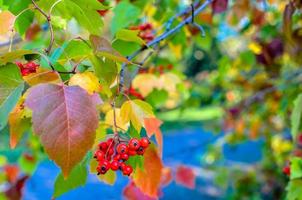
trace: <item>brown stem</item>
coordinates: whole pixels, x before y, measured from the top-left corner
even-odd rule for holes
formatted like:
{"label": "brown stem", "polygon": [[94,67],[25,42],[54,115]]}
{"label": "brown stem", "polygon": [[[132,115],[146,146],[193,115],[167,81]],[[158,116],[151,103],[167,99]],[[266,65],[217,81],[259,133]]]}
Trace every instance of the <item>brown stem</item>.
{"label": "brown stem", "polygon": [[46,18],[49,28],[50,33],[50,37],[51,37],[49,45],[45,50],[46,54],[49,55],[51,51],[52,47],[54,43],[54,33],[53,28],[51,22],[51,15],[46,13],[47,12],[45,12],[38,6],[34,0],[32,0],[32,2],[35,8],[36,9]]}

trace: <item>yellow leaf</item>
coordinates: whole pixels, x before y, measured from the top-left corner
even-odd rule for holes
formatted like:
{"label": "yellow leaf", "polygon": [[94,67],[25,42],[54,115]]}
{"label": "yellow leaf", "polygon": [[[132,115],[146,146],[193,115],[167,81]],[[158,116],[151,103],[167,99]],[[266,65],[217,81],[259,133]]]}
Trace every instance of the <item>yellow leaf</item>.
{"label": "yellow leaf", "polygon": [[41,68],[38,68],[36,73],[30,74],[22,78],[31,86],[33,86],[42,83],[58,83],[62,82],[60,77],[58,73],[54,71],[49,70]]}
{"label": "yellow leaf", "polygon": [[180,59],[182,56],[182,46],[180,44],[176,45],[174,45],[174,44],[170,42],[169,45],[170,48],[174,55],[175,55],[176,59]]}
{"label": "yellow leaf", "polygon": [[13,30],[14,23],[15,21],[15,17],[11,12],[7,11],[2,11],[0,14],[0,35],[4,35],[8,33],[8,32]]}
{"label": "yellow leaf", "polygon": [[154,116],[152,107],[147,103],[141,100],[134,99],[136,100],[129,100],[124,103],[121,108],[120,115],[123,122],[126,123],[130,121],[133,125],[135,129],[139,132],[140,132],[141,128],[144,124],[144,119],[150,117]]}
{"label": "yellow leaf", "polygon": [[261,46],[257,43],[253,42],[251,42],[248,46],[251,51],[256,54],[260,54],[262,50]]}
{"label": "yellow leaf", "polygon": [[30,129],[31,124],[30,115],[29,116],[30,111],[24,106],[24,99],[25,101],[24,95],[19,101],[17,105],[15,106],[14,110],[10,113],[8,123],[9,123],[10,133],[10,145],[13,150],[19,142],[25,132]]}
{"label": "yellow leaf", "polygon": [[99,122],[98,128],[96,130],[96,134],[95,141],[93,147],[95,149],[96,149],[98,145],[101,142],[99,141],[105,140],[107,133],[106,134],[106,129],[110,127],[108,125],[101,122]]}
{"label": "yellow leaf", "polygon": [[145,97],[149,95],[153,90],[153,89],[157,87],[158,82],[158,78],[153,74],[145,73],[147,74],[140,74],[135,77],[132,82],[132,86],[133,88],[138,90],[143,97]]}
{"label": "yellow leaf", "polygon": [[69,81],[69,86],[77,85],[81,87],[86,90],[89,94],[92,94],[96,92],[101,92],[101,86],[97,77],[91,72],[83,72],[85,73],[81,73],[73,75]]}
{"label": "yellow leaf", "polygon": [[[116,124],[117,126],[120,131],[127,131],[128,127],[129,127],[129,123],[127,123],[123,122],[123,121],[120,115],[120,109],[118,108],[115,109],[116,120]],[[109,110],[106,114],[105,118],[105,122],[106,124],[111,126],[114,127],[114,112],[112,108],[111,110]]]}
{"label": "yellow leaf", "polygon": [[162,74],[159,79],[157,88],[159,89],[163,89],[167,91],[168,93],[171,92],[176,92],[177,90],[176,86],[181,82],[181,79],[176,75],[172,73],[168,72],[169,73]]}

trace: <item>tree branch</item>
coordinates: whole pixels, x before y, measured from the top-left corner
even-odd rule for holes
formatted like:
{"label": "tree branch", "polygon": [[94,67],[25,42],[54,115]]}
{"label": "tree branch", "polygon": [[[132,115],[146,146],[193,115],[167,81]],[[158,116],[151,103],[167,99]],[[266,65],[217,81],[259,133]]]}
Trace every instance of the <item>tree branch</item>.
{"label": "tree branch", "polygon": [[51,15],[46,13],[47,12],[45,12],[38,6],[34,0],[32,0],[32,2],[35,8],[36,9],[46,18],[49,28],[50,33],[50,37],[51,37],[49,45],[45,50],[46,54],[49,55],[51,51],[54,41],[54,33],[53,28],[51,22]]}
{"label": "tree branch", "polygon": [[[148,48],[149,48],[159,43],[163,40],[167,38],[175,33],[187,24],[191,23],[194,17],[197,15],[207,7],[213,0],[206,0],[203,4],[196,9],[192,15],[191,15],[178,24],[178,25],[171,29],[169,29],[161,35],[157,37],[146,45],[147,46],[144,46],[140,49],[135,52],[131,55],[127,57],[128,61],[130,61],[133,59],[142,52]],[[125,67],[128,65],[125,63],[123,63],[121,68],[120,75],[120,84],[119,86],[120,90],[118,91],[122,91],[122,88],[124,84],[124,77]],[[182,15],[178,14],[177,14],[171,18],[168,22],[168,23],[172,21],[176,18]],[[185,14],[186,14],[188,9],[192,10],[191,9],[191,5],[185,12],[183,11],[180,13]]]}

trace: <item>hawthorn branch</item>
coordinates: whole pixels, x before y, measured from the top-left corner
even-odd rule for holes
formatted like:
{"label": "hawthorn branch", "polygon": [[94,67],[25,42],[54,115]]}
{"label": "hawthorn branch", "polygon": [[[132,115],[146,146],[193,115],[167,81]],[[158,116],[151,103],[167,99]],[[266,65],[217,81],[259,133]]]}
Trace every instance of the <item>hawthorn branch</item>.
{"label": "hawthorn branch", "polygon": [[48,55],[50,54],[52,47],[54,43],[54,33],[53,28],[51,22],[51,15],[50,13],[48,14],[39,7],[34,0],[32,0],[32,2],[35,8],[36,9],[46,18],[49,28],[50,34],[50,38],[51,36],[49,46],[45,49],[45,53]]}
{"label": "hawthorn branch", "polygon": [[[147,44],[147,45],[138,50],[131,55],[127,57],[128,61],[130,61],[133,59],[142,52],[151,47],[159,43],[165,39],[172,35],[178,31],[183,27],[188,24],[192,23],[193,20],[196,15],[197,15],[207,7],[213,0],[206,0],[203,4],[196,9],[192,14],[186,18],[176,26],[174,28],[170,29],[170,28],[165,32],[157,37],[153,40],[148,43]],[[120,90],[118,91],[122,91],[122,88],[124,84],[124,78],[125,68],[127,65],[127,63],[123,63],[121,68],[120,75],[120,84],[119,86]],[[172,21],[172,23],[174,19],[182,15],[178,14],[174,16],[167,22]],[[190,8],[186,9],[186,12],[181,12],[182,14],[186,14],[188,9],[192,10],[191,9],[191,5]]]}

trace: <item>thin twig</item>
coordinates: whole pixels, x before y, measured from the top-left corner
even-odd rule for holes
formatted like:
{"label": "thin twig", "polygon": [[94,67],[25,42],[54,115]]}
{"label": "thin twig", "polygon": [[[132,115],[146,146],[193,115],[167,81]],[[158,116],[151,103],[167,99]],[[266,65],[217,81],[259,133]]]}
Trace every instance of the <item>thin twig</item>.
{"label": "thin twig", "polygon": [[32,0],[32,2],[36,9],[46,18],[49,28],[50,34],[50,38],[51,36],[49,45],[45,51],[47,55],[49,55],[51,51],[54,41],[54,35],[53,28],[51,22],[51,15],[46,13],[47,12],[45,12],[38,6],[34,0]]}
{"label": "thin twig", "polygon": [[[175,27],[171,29],[170,29],[154,39],[145,46],[135,52],[131,55],[127,57],[128,61],[130,61],[136,57],[139,54],[148,48],[153,46],[159,43],[163,40],[167,38],[175,33],[187,24],[191,23],[194,17],[197,15],[207,7],[213,0],[206,0],[202,5],[198,7],[192,15],[188,17],[181,22]],[[120,75],[120,83],[119,87],[121,92],[124,84],[124,74],[127,63],[123,63],[121,68]],[[175,16],[171,17],[175,19]],[[187,12],[182,12],[183,14]],[[191,7],[190,5],[190,9],[191,11]]]}

